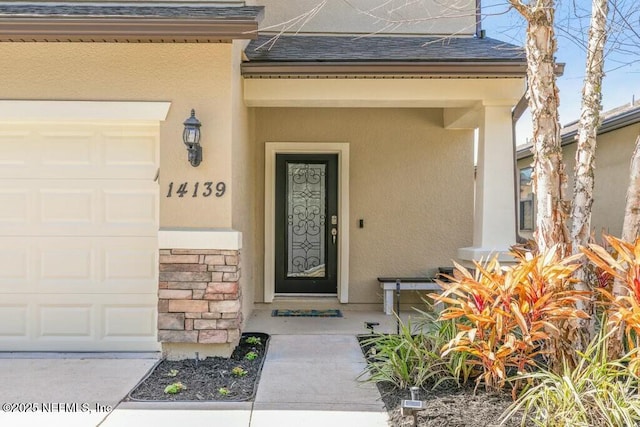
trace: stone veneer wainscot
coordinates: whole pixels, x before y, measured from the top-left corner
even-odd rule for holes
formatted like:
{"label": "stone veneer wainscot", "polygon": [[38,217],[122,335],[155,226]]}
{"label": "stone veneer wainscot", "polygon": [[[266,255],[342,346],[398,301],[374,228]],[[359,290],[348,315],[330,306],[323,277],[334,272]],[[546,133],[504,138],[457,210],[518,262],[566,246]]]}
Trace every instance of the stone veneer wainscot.
{"label": "stone veneer wainscot", "polygon": [[230,344],[234,347],[239,342],[241,322],[242,322],[239,257],[239,250],[187,249],[160,249],[160,260],[158,316],[158,341],[165,343],[217,344]]}

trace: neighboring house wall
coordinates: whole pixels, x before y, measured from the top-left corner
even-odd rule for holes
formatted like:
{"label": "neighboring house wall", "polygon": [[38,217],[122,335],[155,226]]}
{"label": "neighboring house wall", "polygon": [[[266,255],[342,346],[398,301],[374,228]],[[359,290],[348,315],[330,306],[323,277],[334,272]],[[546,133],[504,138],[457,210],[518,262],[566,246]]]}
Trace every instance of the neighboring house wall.
{"label": "neighboring house wall", "polygon": [[[593,216],[592,227],[596,232],[597,238],[604,228],[606,232],[621,237],[626,197],[629,181],[629,167],[636,140],[640,134],[640,123],[635,125],[602,135],[598,137],[598,146],[596,152],[596,166],[595,175]],[[571,157],[570,166],[573,170],[575,159],[575,144],[571,144],[571,149],[567,155]]]}
{"label": "neighboring house wall", "polygon": [[[437,0],[408,1],[404,0],[328,0],[315,16],[303,25],[299,24],[287,29],[288,32],[312,33],[393,34],[444,35],[468,36],[476,33],[476,0],[449,0],[445,2]],[[259,27],[266,31],[281,31],[281,24],[289,22],[311,11],[322,3],[322,0],[250,0],[246,1],[228,0],[203,0],[201,4],[218,4],[226,6],[256,5],[265,6],[265,15]],[[143,0],[121,0],[122,3],[145,4]],[[113,3],[113,0],[96,0],[95,3]],[[173,3],[192,2],[192,0],[177,0]],[[87,0],[69,0],[81,2]]]}
{"label": "neighboring house wall", "polygon": [[[473,130],[444,130],[442,109],[330,108],[255,108],[256,187],[258,194],[257,218],[264,218],[264,142],[338,142],[350,144],[350,258],[349,303],[381,303],[381,292],[376,278],[380,276],[418,276],[435,273],[438,266],[449,266],[459,247],[471,246],[473,231]],[[256,247],[263,247],[264,225],[258,224]],[[262,301],[263,280],[257,275],[256,301]],[[364,228],[358,228],[358,219],[364,219]]]}
{"label": "neighboring house wall", "polygon": [[[476,0],[451,0],[444,2],[436,0],[425,0],[410,2],[403,0],[363,0],[343,1],[329,0],[308,22],[287,28],[287,32],[317,33],[382,34],[386,33],[432,35],[473,35],[476,31]],[[291,24],[293,19],[308,13],[322,3],[320,0],[256,0],[252,3],[266,6],[265,16],[259,27],[267,31],[280,31],[284,22]]]}
{"label": "neighboring house wall", "polygon": [[[597,141],[594,192],[594,198],[591,227],[599,241],[602,230],[617,237],[621,236],[629,177],[630,160],[634,149],[636,139],[640,133],[640,123],[599,135]],[[563,146],[563,156],[568,177],[567,190],[567,198],[572,198],[573,184],[573,173],[575,162],[576,142]],[[518,160],[518,169],[532,165],[532,156]],[[520,231],[521,236],[531,238],[533,233]]]}

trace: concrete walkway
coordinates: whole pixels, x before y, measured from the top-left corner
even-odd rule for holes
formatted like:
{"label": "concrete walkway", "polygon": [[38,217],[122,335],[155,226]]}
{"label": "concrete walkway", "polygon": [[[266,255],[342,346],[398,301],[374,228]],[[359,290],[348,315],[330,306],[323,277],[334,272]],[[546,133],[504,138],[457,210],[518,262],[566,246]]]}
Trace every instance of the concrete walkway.
{"label": "concrete walkway", "polygon": [[[366,364],[355,335],[366,332],[363,321],[380,320],[380,329],[393,328],[388,316],[378,318],[378,313],[345,313],[344,319],[300,319],[272,318],[266,313],[258,312],[250,319],[247,330],[267,330],[271,337],[255,402],[225,403],[216,402],[198,403],[189,402],[181,403],[120,402],[157,360],[157,354],[128,358],[121,355],[39,355],[13,356],[8,353],[0,353],[0,369],[3,375],[0,390],[0,403],[35,403],[40,405],[36,411],[25,410],[0,412],[0,425],[14,426],[115,427],[141,426],[168,427],[195,425],[235,427],[352,426],[386,427],[388,418],[375,385],[358,381],[357,377],[363,372]],[[89,404],[90,411],[85,411],[79,406],[57,406],[45,414],[41,404]]]}
{"label": "concrete walkway", "polygon": [[356,378],[364,371],[365,363],[356,336],[338,335],[276,335],[272,337],[254,405],[251,427],[265,427],[278,425],[297,426],[301,425],[364,426],[386,426],[387,416],[375,385],[357,382]]}

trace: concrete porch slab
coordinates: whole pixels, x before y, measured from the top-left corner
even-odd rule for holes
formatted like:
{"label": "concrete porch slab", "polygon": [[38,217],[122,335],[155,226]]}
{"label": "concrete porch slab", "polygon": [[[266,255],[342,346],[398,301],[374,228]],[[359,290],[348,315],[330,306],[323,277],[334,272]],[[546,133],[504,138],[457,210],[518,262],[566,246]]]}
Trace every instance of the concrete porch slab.
{"label": "concrete porch slab", "polygon": [[[365,322],[376,322],[381,325],[375,327],[375,332],[386,333],[396,333],[396,317],[392,315],[386,315],[380,310],[368,310],[364,311],[343,309],[336,306],[343,312],[343,318],[305,317],[271,317],[271,309],[262,308],[254,310],[246,322],[245,331],[250,332],[263,332],[272,335],[284,334],[289,335],[358,335],[371,333],[365,326]],[[404,323],[409,319],[417,317],[417,313],[413,310],[402,311],[400,317]]]}

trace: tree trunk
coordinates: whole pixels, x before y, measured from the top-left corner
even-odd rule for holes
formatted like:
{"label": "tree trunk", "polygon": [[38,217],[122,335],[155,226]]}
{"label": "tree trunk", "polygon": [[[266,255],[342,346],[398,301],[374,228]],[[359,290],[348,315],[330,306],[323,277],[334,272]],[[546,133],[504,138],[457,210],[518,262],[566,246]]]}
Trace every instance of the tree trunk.
{"label": "tree trunk", "polygon": [[[526,6],[519,0],[510,0],[510,4],[522,14],[527,21],[526,48],[528,88],[527,92],[533,127],[533,143],[534,171],[533,190],[536,196],[536,230],[534,234],[535,240],[541,253],[557,245],[556,255],[562,258],[567,254],[569,239],[568,231],[565,224],[566,216],[564,193],[566,181],[562,156],[559,116],[558,111],[559,99],[555,73],[555,54],[557,47],[554,25],[555,4],[554,0],[542,0],[532,1]],[[576,321],[563,321],[556,325],[560,333],[550,341],[548,361],[551,369],[556,372],[561,372],[563,361],[567,361],[571,367],[576,365],[576,355],[571,343],[582,340],[579,334],[580,329]]]}
{"label": "tree trunk", "polygon": [[[607,36],[607,28],[608,0],[593,0],[588,42],[586,69],[583,85],[581,114],[578,126],[578,137],[575,161],[574,176],[574,190],[571,217],[571,242],[572,254],[580,253],[580,247],[586,246],[590,237],[593,196],[596,140],[600,117],[602,95],[601,90],[604,71],[604,48]],[[595,335],[595,301],[590,300],[586,302],[579,301],[576,306],[591,316],[590,320],[584,319],[580,321],[582,351]],[[586,267],[588,263],[588,259],[583,259],[582,263],[583,267],[575,271],[576,282],[574,286],[577,290],[586,291],[592,290],[592,280]]]}
{"label": "tree trunk", "polygon": [[572,254],[580,253],[580,246],[586,246],[590,237],[593,196],[596,139],[600,116],[602,95],[601,89],[604,72],[604,50],[607,34],[606,28],[608,8],[608,0],[592,0],[592,12],[588,43],[586,70],[583,85],[581,114],[578,126],[578,137],[574,172],[575,176],[573,200],[571,219],[571,234]]}
{"label": "tree trunk", "polygon": [[527,91],[533,124],[533,143],[534,173],[533,190],[536,195],[536,224],[535,239],[540,251],[545,251],[555,245],[559,245],[558,252],[561,256],[565,255],[568,241],[568,235],[565,223],[566,213],[564,209],[564,188],[566,180],[562,158],[559,117],[558,113],[559,99],[555,73],[555,54],[557,46],[554,30],[554,19],[555,7],[554,0],[539,0],[526,7],[518,0],[510,0],[511,5],[523,15],[528,23],[526,39],[526,48],[528,87]]}

